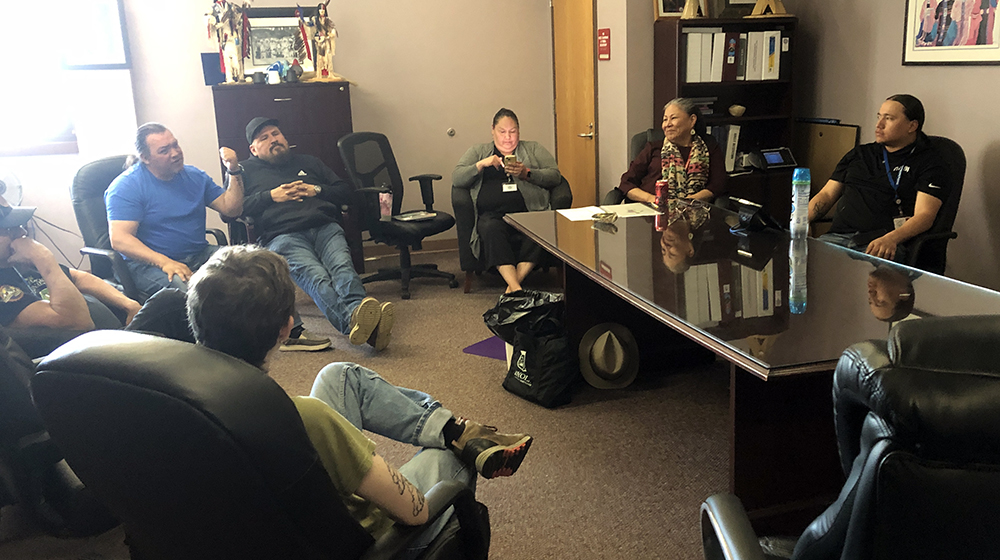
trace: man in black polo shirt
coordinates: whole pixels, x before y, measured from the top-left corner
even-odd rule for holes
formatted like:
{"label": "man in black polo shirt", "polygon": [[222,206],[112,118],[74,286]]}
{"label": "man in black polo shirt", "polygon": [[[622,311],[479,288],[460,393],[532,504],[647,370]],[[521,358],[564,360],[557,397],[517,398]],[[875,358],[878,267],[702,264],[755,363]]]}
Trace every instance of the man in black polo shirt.
{"label": "man in black polo shirt", "polygon": [[252,157],[242,162],[245,172],[244,215],[253,218],[260,243],[287,259],[294,282],[309,294],[333,326],[356,345],[367,343],[380,352],[389,344],[394,318],[394,306],[367,296],[361,280],[354,268],[341,220],[342,206],[350,201],[352,188],[316,157],[292,152],[275,119],[256,117],[245,127]]}
{"label": "man in black polo shirt", "polygon": [[930,228],[943,202],[949,195],[951,188],[946,164],[931,146],[927,137],[922,131],[925,115],[921,102],[911,95],[899,94],[890,97],[883,103],[877,116],[876,142],[859,146],[844,156],[823,189],[809,202],[809,222],[825,215],[833,205],[837,203],[837,213],[829,232],[819,239],[879,257],[900,262],[906,261],[905,249],[900,244]]}

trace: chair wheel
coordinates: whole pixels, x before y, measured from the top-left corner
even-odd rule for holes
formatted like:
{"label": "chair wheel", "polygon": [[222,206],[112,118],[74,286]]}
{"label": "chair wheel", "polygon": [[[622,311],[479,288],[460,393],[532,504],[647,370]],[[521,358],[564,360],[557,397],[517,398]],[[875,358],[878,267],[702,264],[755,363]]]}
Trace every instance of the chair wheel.
{"label": "chair wheel", "polygon": [[408,291],[403,291],[401,294],[401,299],[405,300],[409,300],[410,298],[410,292]]}
{"label": "chair wheel", "polygon": [[452,288],[456,288],[459,286],[459,282],[457,280],[453,279],[454,280],[449,281],[449,287]]}

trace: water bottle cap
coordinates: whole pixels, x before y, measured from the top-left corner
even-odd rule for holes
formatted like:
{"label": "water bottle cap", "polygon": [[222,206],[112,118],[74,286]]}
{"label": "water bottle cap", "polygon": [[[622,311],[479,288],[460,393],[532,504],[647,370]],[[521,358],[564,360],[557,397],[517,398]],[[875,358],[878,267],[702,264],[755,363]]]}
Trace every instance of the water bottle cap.
{"label": "water bottle cap", "polygon": [[795,168],[793,174],[793,182],[811,182],[811,176],[809,168]]}

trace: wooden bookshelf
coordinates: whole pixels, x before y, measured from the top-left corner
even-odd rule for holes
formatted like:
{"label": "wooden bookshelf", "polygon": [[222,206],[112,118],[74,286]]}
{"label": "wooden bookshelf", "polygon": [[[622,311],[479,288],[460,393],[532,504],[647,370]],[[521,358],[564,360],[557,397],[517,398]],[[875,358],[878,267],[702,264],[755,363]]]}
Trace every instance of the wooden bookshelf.
{"label": "wooden bookshelf", "polygon": [[[716,97],[712,113],[702,115],[702,123],[709,126],[736,124],[740,126],[739,152],[745,153],[766,148],[790,147],[792,142],[794,85],[793,58],[797,52],[795,36],[797,17],[776,17],[755,19],[662,19],[654,22],[654,91],[653,122],[660,122],[663,106],[675,97]],[[699,81],[687,82],[687,35],[699,32],[745,33],[767,31],[780,31],[781,43],[787,42],[787,49],[780,53],[777,79],[762,80]],[[729,194],[758,202],[779,222],[787,221],[790,211],[791,171],[786,169],[774,172],[757,172],[747,175],[732,175],[728,183]],[[741,105],[747,108],[742,116],[734,117],[727,112],[730,105]]]}

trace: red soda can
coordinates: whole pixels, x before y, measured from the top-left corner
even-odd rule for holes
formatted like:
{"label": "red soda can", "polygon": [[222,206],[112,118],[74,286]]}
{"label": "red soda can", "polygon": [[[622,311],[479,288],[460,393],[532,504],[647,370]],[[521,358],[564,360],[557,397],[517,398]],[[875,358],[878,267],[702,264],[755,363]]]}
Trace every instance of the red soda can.
{"label": "red soda can", "polygon": [[660,213],[655,216],[654,221],[654,227],[656,231],[663,231],[667,228],[668,218],[667,212],[669,191],[668,190],[668,182],[665,180],[658,180],[655,185],[655,204]]}

